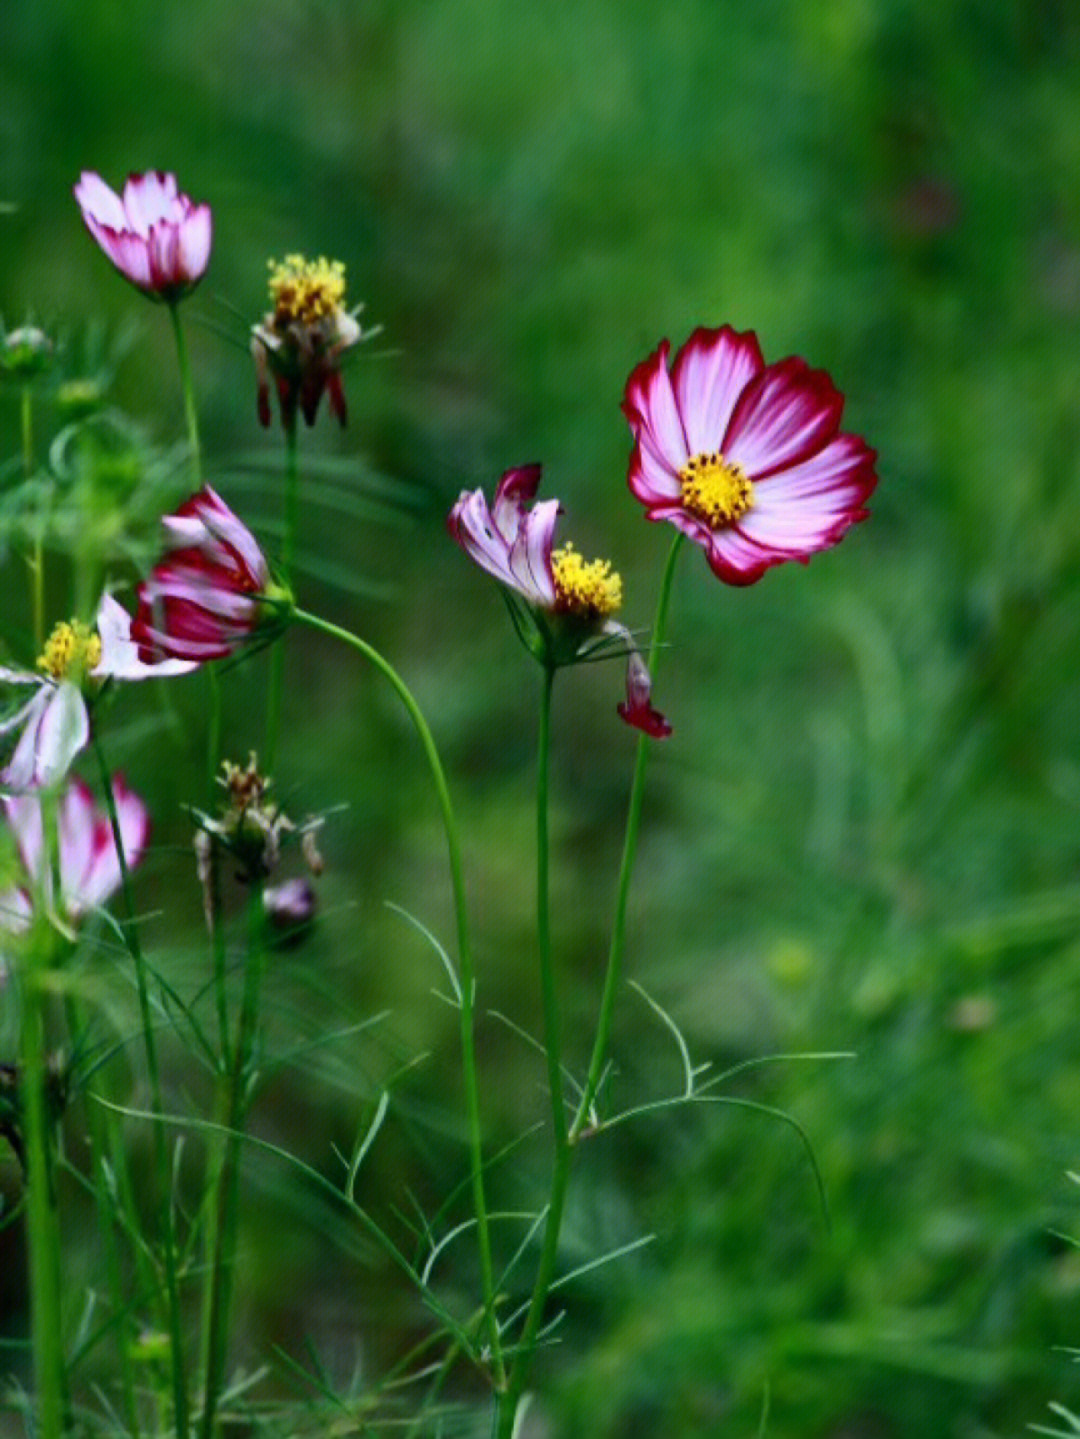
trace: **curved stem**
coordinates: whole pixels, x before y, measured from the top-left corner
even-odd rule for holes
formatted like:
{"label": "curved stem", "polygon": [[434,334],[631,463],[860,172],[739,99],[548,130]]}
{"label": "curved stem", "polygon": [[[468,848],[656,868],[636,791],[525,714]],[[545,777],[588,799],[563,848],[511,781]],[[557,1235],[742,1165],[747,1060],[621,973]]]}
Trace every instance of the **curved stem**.
{"label": "curved stem", "polygon": [[[644,780],[651,740],[643,733],[639,738],[629,801],[623,851],[619,875],[612,935],[594,1045],[584,1091],[570,1133],[570,1143],[576,1141],[589,1121],[604,1069],[615,1000],[620,980],[625,942],[626,912],[639,832],[644,788]],[[661,584],[648,659],[649,673],[654,679],[665,634],[674,572],[684,536],[679,532],[676,536],[669,553]]]}
{"label": "curved stem", "polygon": [[190,455],[195,489],[201,487],[201,456],[197,412],[189,356],[179,316],[179,306],[176,301],[168,305],[174,336],[181,382]]}
{"label": "curved stem", "polygon": [[[290,588],[298,525],[299,470],[298,465],[298,428],[294,417],[285,423],[286,460],[285,471],[285,506],[283,535],[280,559],[280,580],[286,588]],[[284,641],[280,637],[273,648],[270,658],[264,767],[267,773],[272,772],[275,763],[280,725],[283,686],[284,654]]]}
{"label": "curved stem", "polygon": [[294,621],[332,637],[356,650],[383,675],[403,703],[421,742],[437,794],[446,837],[455,910],[461,998],[459,1009],[460,1035],[470,1148],[472,1192],[477,1231],[485,1320],[496,1389],[501,1391],[505,1386],[506,1374],[496,1313],[490,1234],[484,1185],[479,1090],[474,1038],[475,984],[457,826],[441,761],[430,728],[410,690],[397,672],[381,654],[354,633],[302,609],[292,611]]}
{"label": "curved stem", "polygon": [[105,800],[120,871],[124,919],[121,927],[126,947],[133,961],[150,1091],[155,1165],[160,1198],[164,1273],[166,1284],[175,1431],[179,1439],[188,1439],[188,1407],[176,1263],[177,1249],[172,1198],[172,1178],[164,1132],[160,1119],[164,1111],[145,960],[142,951],[131,898],[130,875],[120,829],[111,777],[100,740],[95,737],[93,744],[102,780]]}
{"label": "curved stem", "polygon": [[560,1231],[570,1171],[571,1152],[562,1078],[561,1025],[550,938],[549,830],[548,815],[551,697],[555,670],[545,665],[539,723],[537,779],[537,927],[545,1029],[545,1041],[555,1153],[543,1241],[533,1292],[505,1397],[499,1407],[497,1439],[513,1436],[517,1408],[527,1383],[536,1342],[556,1264]]}

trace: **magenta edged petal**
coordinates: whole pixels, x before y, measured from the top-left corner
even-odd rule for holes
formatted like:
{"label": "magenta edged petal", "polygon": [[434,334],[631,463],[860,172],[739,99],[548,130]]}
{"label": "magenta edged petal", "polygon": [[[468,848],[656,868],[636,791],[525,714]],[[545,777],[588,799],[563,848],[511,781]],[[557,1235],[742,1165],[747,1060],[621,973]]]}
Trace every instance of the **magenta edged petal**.
{"label": "magenta edged petal", "polygon": [[739,464],[751,479],[758,479],[812,455],[830,440],[838,428],[844,401],[825,372],[810,370],[802,360],[794,357],[768,367],[746,387],[736,407],[722,446],[726,460]]}
{"label": "magenta edged petal", "polygon": [[711,533],[705,556],[711,569],[723,582],[738,586],[753,584],[771,567],[789,559],[802,557],[761,547],[741,534],[735,526]]}
{"label": "magenta edged petal", "polygon": [[726,325],[716,330],[696,329],[675,357],[672,376],[675,395],[686,436],[687,446],[691,454],[709,453],[720,449],[737,402],[746,385],[766,367],[756,334],[751,331],[741,334]]}
{"label": "magenta edged petal", "polygon": [[647,505],[676,500],[681,496],[681,484],[677,475],[655,456],[650,447],[640,439],[635,442],[628,471],[628,485],[634,496]]}
{"label": "magenta edged petal", "polygon": [[123,203],[129,226],[143,238],[147,238],[152,228],[163,221],[175,222],[181,218],[182,211],[178,206],[177,182],[174,175],[155,171],[130,175],[124,187]]}
{"label": "magenta edged petal", "polygon": [[554,530],[561,510],[559,500],[551,499],[535,506],[524,518],[509,552],[509,566],[515,581],[515,587],[531,602],[543,608],[553,608],[556,597],[551,561]]}
{"label": "magenta edged petal", "polygon": [[653,354],[635,368],[627,383],[623,404],[623,409],[638,440],[645,439],[657,457],[676,473],[688,458],[687,442],[666,363],[669,351],[669,342],[665,340]]}

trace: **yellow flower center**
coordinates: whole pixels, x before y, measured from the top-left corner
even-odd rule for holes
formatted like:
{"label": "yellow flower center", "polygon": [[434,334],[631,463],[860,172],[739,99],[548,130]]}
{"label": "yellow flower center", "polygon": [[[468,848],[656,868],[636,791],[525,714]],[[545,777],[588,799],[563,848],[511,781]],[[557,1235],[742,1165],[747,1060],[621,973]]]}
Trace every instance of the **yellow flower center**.
{"label": "yellow flower center", "polygon": [[584,561],[570,543],[552,553],[552,564],[556,593],[556,607],[559,611],[592,617],[605,617],[617,611],[622,602],[622,580],[606,560]]}
{"label": "yellow flower center", "polygon": [[744,515],[754,504],[753,486],[739,465],[725,460],[720,451],[692,456],[678,472],[682,488],[682,498],[685,509],[715,530],[732,523]]}
{"label": "yellow flower center", "polygon": [[311,324],[334,314],[341,309],[345,293],[345,265],[339,261],[330,261],[323,257],[309,261],[299,254],[289,254],[280,262],[270,259],[269,293],[274,306],[275,320],[285,324],[297,321],[304,324]]}
{"label": "yellow flower center", "polygon": [[102,650],[100,637],[89,626],[77,620],[57,624],[47,640],[42,653],[36,660],[37,667],[56,681],[61,681],[73,674],[80,677],[95,668],[101,661]]}

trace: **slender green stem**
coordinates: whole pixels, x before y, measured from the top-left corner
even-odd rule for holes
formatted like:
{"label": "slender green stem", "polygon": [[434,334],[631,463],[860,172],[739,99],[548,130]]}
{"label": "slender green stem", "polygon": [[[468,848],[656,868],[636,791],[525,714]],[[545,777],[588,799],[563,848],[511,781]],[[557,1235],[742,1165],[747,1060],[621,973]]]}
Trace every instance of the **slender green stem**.
{"label": "slender green stem", "polygon": [[[298,522],[299,499],[298,429],[294,416],[285,426],[286,451],[284,525],[280,561],[280,581],[287,589],[291,586]],[[271,773],[275,764],[280,726],[284,669],[284,643],[280,638],[273,646],[270,662],[264,768],[267,773]]]}
{"label": "slender green stem", "polygon": [[93,743],[98,762],[121,878],[121,891],[124,914],[122,929],[126,946],[133,962],[150,1090],[154,1153],[161,1212],[163,1263],[166,1288],[175,1430],[179,1439],[188,1439],[188,1405],[177,1275],[177,1248],[172,1197],[172,1178],[164,1130],[160,1121],[163,1114],[162,1093],[146,967],[133,909],[129,871],[119,823],[111,777],[100,740],[95,738]]}
{"label": "slender green stem", "polygon": [[179,316],[179,302],[168,303],[168,308],[174,336],[180,375],[194,486],[197,490],[201,484],[201,455],[197,411],[194,394],[194,389],[187,346]]}
{"label": "slender green stem", "polygon": [[38,1412],[38,1439],[59,1439],[63,1432],[65,1382],[61,1322],[58,1225],[56,1220],[53,1166],[53,1124],[48,1112],[46,1046],[44,1002],[52,932],[47,917],[46,886],[43,875],[42,890],[21,966],[20,1094],[27,1181],[27,1235],[30,1281],[31,1325]]}
{"label": "slender green stem", "polygon": [[210,1216],[212,1235],[211,1271],[204,1334],[205,1394],[200,1426],[201,1439],[210,1439],[214,1435],[217,1404],[223,1384],[228,1344],[228,1319],[231,1302],[238,1211],[239,1175],[243,1124],[249,1106],[260,987],[264,962],[262,883],[254,883],[249,906],[249,931],[243,991],[236,1043],[231,1059],[224,1124],[228,1131],[221,1168],[214,1174]]}
{"label": "slender green stem", "polygon": [[[620,981],[625,943],[626,913],[640,826],[646,768],[651,739],[643,733],[639,738],[628,808],[628,814],[618,884],[612,935],[594,1045],[584,1091],[570,1133],[570,1143],[575,1142],[588,1123],[604,1070],[614,1005]],[[654,680],[665,635],[670,598],[676,563],[684,537],[681,532],[676,535],[669,553],[661,584],[648,659],[649,671]]]}
{"label": "slender green stem", "polygon": [[461,998],[459,1009],[460,1037],[470,1148],[472,1192],[477,1232],[486,1327],[496,1390],[505,1388],[506,1373],[496,1313],[490,1233],[484,1183],[479,1088],[474,1039],[475,985],[465,893],[456,822],[441,761],[430,728],[410,690],[394,668],[374,648],[348,630],[301,609],[293,610],[293,620],[337,639],[359,652],[385,677],[407,710],[424,750],[441,809],[448,850],[455,911]]}
{"label": "slender green stem", "polygon": [[20,417],[21,423],[21,445],[24,475],[28,479],[34,472],[33,425],[33,408],[32,387],[28,384],[24,384],[21,391]]}
{"label": "slender green stem", "polygon": [[555,1268],[563,1213],[571,1166],[571,1155],[562,1074],[561,1024],[550,936],[549,833],[548,823],[551,696],[555,671],[545,665],[539,721],[537,779],[537,926],[545,1033],[545,1045],[553,1123],[554,1159],[543,1241],[531,1300],[506,1392],[498,1407],[497,1439],[508,1439],[513,1434],[516,1412],[529,1377],[536,1341]]}

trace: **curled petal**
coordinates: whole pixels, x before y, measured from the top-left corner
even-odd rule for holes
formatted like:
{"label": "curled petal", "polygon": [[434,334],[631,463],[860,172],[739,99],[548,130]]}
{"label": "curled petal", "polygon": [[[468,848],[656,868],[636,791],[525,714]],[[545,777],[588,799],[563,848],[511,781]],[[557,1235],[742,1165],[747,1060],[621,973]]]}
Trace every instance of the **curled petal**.
{"label": "curled petal", "polygon": [[127,681],[158,677],[170,677],[191,672],[197,667],[197,663],[176,659],[168,659],[153,663],[145,663],[139,656],[139,648],[131,635],[132,620],[128,613],[113,596],[107,594],[102,597],[96,620],[96,629],[101,641],[101,660],[91,673],[96,678],[110,677]]}
{"label": "curled petal", "polygon": [[17,792],[56,784],[67,772],[74,758],[89,743],[89,719],[80,689],[69,680],[59,684],[43,683],[24,713],[24,726],[11,759],[0,775],[0,780],[6,788]]}
{"label": "curled petal", "polygon": [[673,730],[670,722],[651,705],[651,678],[644,660],[635,648],[628,656],[626,679],[626,700],[617,706],[618,713],[626,723],[641,730],[652,738],[659,739],[669,737]]}

